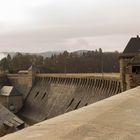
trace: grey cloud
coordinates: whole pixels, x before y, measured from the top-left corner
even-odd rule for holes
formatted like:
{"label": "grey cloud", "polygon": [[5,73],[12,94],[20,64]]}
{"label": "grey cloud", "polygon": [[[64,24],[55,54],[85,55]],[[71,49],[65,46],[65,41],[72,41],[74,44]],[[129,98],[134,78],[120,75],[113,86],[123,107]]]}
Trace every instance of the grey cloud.
{"label": "grey cloud", "polygon": [[[30,23],[23,28],[18,29],[18,32],[5,33],[0,35],[0,47],[1,45],[0,51],[6,50],[25,51],[30,51],[34,52],[51,50],[62,50],[66,49],[71,50],[82,49],[86,48],[87,49],[94,49],[102,47],[106,50],[114,50],[117,48],[121,51],[124,45],[132,35],[140,34],[140,30],[139,28],[140,22],[139,15],[140,9],[139,11],[140,0],[116,0],[118,1],[108,0],[105,1],[101,0],[72,0],[68,1],[64,0],[53,0],[52,4],[39,8],[34,8],[30,10],[28,14],[29,14],[28,19],[30,16]],[[24,30],[27,28],[27,31]]]}

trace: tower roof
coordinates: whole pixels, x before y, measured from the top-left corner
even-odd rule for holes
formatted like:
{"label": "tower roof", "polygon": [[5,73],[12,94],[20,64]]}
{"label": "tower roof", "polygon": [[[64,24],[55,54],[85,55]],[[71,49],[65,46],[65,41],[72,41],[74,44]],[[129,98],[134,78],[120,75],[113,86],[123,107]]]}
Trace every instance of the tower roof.
{"label": "tower roof", "polygon": [[32,71],[36,71],[36,66],[35,65],[31,65],[28,70]]}
{"label": "tower roof", "polygon": [[138,36],[135,38],[131,38],[123,52],[123,54],[136,54],[140,53],[140,37]]}
{"label": "tower roof", "polygon": [[0,91],[0,95],[5,96],[17,96],[22,95],[12,86],[3,86],[1,90]]}

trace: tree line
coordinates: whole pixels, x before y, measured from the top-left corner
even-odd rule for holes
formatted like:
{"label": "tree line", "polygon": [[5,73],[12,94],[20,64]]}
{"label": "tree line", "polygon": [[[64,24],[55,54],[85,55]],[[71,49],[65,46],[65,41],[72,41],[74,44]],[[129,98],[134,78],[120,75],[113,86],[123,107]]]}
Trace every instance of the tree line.
{"label": "tree line", "polygon": [[15,56],[11,57],[8,53],[8,56],[0,61],[0,67],[1,71],[4,71],[10,73],[16,73],[20,70],[26,70],[33,64],[41,68],[42,70],[42,72],[57,73],[89,73],[114,72],[119,72],[119,62],[118,57],[119,59],[119,54],[116,50],[116,52],[102,52],[102,49],[99,49],[99,50],[83,52],[82,54],[74,53],[70,53],[66,51],[63,52],[58,55],[55,55],[55,54],[50,57],[43,58],[43,56],[42,56],[27,54],[16,53]]}

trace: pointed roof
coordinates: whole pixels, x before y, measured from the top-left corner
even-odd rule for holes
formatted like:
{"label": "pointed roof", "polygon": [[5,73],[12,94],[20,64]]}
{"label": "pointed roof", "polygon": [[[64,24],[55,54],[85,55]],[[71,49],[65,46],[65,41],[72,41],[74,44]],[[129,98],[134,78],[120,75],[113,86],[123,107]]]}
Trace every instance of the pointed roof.
{"label": "pointed roof", "polygon": [[3,86],[1,90],[0,91],[0,95],[3,96],[20,96],[21,94],[12,86]]}
{"label": "pointed roof", "polygon": [[140,37],[138,36],[135,38],[131,38],[123,52],[123,54],[136,54],[140,53]]}
{"label": "pointed roof", "polygon": [[31,71],[36,71],[36,66],[35,65],[31,65],[28,70]]}

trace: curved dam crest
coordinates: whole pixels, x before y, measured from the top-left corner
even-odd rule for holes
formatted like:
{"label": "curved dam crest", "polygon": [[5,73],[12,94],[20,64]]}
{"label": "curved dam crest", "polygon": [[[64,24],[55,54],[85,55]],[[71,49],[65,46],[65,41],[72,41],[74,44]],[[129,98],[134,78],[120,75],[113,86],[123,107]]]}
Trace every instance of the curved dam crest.
{"label": "curved dam crest", "polygon": [[[31,123],[36,123],[44,120],[49,119],[54,117],[88,105],[117,94],[121,92],[121,84],[119,79],[118,78],[114,78],[95,76],[91,77],[85,76],[79,77],[75,75],[74,77],[69,75],[65,76],[66,75],[60,75],[54,76],[50,75],[37,74],[35,77],[34,83],[32,87],[31,88],[27,87],[22,82],[23,82],[21,76],[14,78],[16,77],[9,77],[10,80],[12,84],[16,86],[20,86],[20,88],[18,89],[23,89],[20,91],[27,95],[24,95],[24,105],[20,113],[21,116],[26,119]],[[25,91],[25,89],[30,92],[24,92]],[[22,84],[25,86],[22,88]],[[25,80],[26,82],[27,84],[27,80]],[[18,84],[21,83],[21,85]]]}

